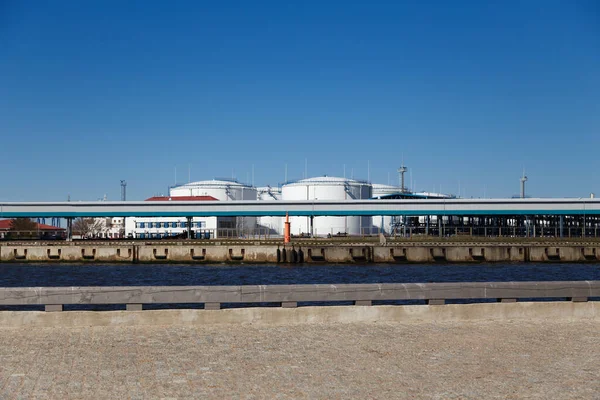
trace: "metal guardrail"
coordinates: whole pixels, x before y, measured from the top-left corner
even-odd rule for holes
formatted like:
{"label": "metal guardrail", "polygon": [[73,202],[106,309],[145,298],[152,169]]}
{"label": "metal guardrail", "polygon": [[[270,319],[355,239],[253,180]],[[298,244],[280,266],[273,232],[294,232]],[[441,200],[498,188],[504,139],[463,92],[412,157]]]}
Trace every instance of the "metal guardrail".
{"label": "metal guardrail", "polygon": [[591,297],[600,297],[600,281],[543,281],[539,282],[486,282],[351,284],[267,285],[221,286],[172,286],[106,287],[28,287],[0,288],[0,305],[46,305],[46,311],[61,311],[64,304],[94,305],[105,304],[126,304],[128,310],[141,310],[143,304],[204,303],[206,309],[219,309],[221,303],[281,303],[283,307],[296,307],[298,302],[323,302],[352,301],[358,305],[371,305],[373,301],[408,300],[424,300],[431,304],[444,304],[446,300],[491,299],[500,301],[511,302],[526,298],[544,299],[551,298],[565,298],[572,301],[586,301]]}

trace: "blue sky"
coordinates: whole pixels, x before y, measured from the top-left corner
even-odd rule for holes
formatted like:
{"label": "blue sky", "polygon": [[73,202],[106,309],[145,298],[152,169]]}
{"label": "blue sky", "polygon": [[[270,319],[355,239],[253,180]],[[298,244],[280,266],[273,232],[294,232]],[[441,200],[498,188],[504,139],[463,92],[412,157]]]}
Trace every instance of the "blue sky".
{"label": "blue sky", "polygon": [[0,159],[1,201],[65,200],[69,193],[73,200],[119,199],[121,178],[128,181],[128,199],[141,199],[163,192],[176,181],[186,183],[190,167],[192,180],[234,176],[243,181],[252,179],[252,166],[257,186],[284,182],[286,163],[289,179],[302,178],[307,159],[309,175],[344,175],[365,179],[380,183],[397,182],[396,170],[404,159],[416,190],[455,192],[467,197],[508,197],[519,193],[519,176],[525,167],[530,196],[581,197],[600,191],[600,7],[596,1],[343,1],[254,1],[34,1],[0,0],[0,128],[2,151]]}

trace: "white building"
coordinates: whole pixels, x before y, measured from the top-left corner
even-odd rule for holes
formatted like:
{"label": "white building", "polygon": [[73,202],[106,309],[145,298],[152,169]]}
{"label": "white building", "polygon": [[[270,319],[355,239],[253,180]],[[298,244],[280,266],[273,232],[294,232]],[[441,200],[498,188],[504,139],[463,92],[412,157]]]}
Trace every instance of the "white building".
{"label": "white building", "polygon": [[124,222],[125,218],[121,217],[100,217],[98,218],[84,218],[79,220],[75,220],[74,225],[73,238],[78,239],[116,239],[125,237],[125,229]]}
{"label": "white building", "polygon": [[106,230],[105,231],[105,237],[112,238],[124,238],[125,234],[124,224],[125,218],[121,217],[114,217],[110,218],[106,218],[105,221]]}
{"label": "white building", "polygon": [[[186,233],[188,229],[187,225],[188,221],[186,217],[127,217],[125,224],[125,230],[126,236],[131,238],[150,239],[172,237]],[[190,230],[191,228],[196,238],[213,238],[217,237],[218,217],[192,217]],[[157,196],[148,199],[145,201],[215,201],[218,200],[211,196]]]}
{"label": "white building", "polygon": [[[257,200],[257,189],[232,180],[221,179],[194,182],[171,188],[169,195],[150,198],[146,201],[222,201]],[[256,227],[256,217],[192,217],[191,228],[194,232],[196,237],[208,238],[239,237],[255,233]],[[131,217],[126,219],[126,225],[125,229],[127,237],[140,238],[155,238],[170,237],[187,232],[187,217]]]}

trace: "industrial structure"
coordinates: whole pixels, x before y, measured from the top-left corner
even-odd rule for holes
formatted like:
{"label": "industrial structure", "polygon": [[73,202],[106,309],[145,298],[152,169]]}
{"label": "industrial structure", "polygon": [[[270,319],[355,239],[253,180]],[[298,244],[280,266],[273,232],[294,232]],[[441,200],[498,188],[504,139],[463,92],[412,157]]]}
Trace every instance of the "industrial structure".
{"label": "industrial structure", "polygon": [[455,234],[511,236],[597,236],[600,225],[600,201],[594,198],[564,199],[534,199],[525,197],[525,172],[520,179],[521,191],[519,198],[505,199],[462,199],[442,193],[416,192],[405,186],[404,174],[409,170],[403,163],[399,170],[399,186],[385,185],[338,177],[323,176],[291,181],[275,187],[267,186],[258,188],[230,179],[204,180],[171,187],[167,196],[154,196],[142,202],[126,201],[126,181],[121,181],[121,202],[101,201],[97,202],[21,203],[0,203],[0,219],[22,217],[36,218],[42,223],[49,217],[54,222],[66,218],[68,236],[72,236],[73,218],[92,218],[101,222],[101,229],[91,234],[93,238],[127,238],[154,239],[170,237],[187,237],[216,238],[263,236],[282,237],[285,229],[284,217],[289,216],[288,235],[295,237],[318,237],[376,235],[434,235],[445,236]]}
{"label": "industrial structure", "polygon": [[[247,234],[254,233],[257,227],[255,216],[202,216],[188,217],[182,215],[170,217],[156,217],[132,216],[126,219],[125,233],[127,237],[153,239],[195,234],[193,235],[198,238],[237,237]],[[215,201],[225,202],[236,201],[257,201],[257,189],[234,180],[222,179],[213,179],[188,183],[183,185],[171,187],[169,191],[169,196],[154,196],[145,201],[150,202],[192,202]]]}
{"label": "industrial structure", "polygon": [[[180,236],[187,236],[188,229],[194,232],[194,237],[199,237],[207,238],[216,237],[216,232],[218,224],[218,217],[196,217],[175,216],[171,217],[131,217],[125,218],[125,235],[130,238],[145,239],[152,239],[173,237]],[[217,199],[211,196],[155,196],[145,200],[148,202],[162,202],[167,201],[182,202],[187,202],[216,201]],[[226,217],[229,221],[232,217]]]}
{"label": "industrial structure", "polygon": [[[372,224],[374,232],[386,234],[391,234],[395,220],[393,216],[389,215],[387,216],[376,216],[372,217]],[[379,199],[398,194],[403,192],[402,188],[394,186],[389,185],[377,184],[372,184],[372,198]]]}
{"label": "industrial structure", "polygon": [[[372,195],[372,186],[368,182],[336,177],[323,176],[323,177],[310,178],[288,183],[282,186],[282,201],[341,201],[370,199]],[[302,236],[360,235],[364,228],[371,229],[373,219],[366,216],[319,216],[310,215],[305,217],[295,216],[290,218],[291,228],[291,234]]]}
{"label": "industrial structure", "polygon": [[[247,200],[253,201],[257,201],[257,188],[244,184],[232,179],[219,178],[219,179],[208,180],[193,182],[179,186],[171,187],[169,196],[210,196],[221,202],[238,201]],[[213,229],[220,230],[221,235],[216,232],[212,236],[231,236],[228,232],[238,232],[233,236],[239,236],[253,232],[256,227],[256,217],[252,216],[233,216],[231,217],[221,217],[214,220],[207,220],[205,229]]]}
{"label": "industrial structure", "polygon": [[[257,218],[257,223],[259,228],[263,228],[267,230],[268,234],[273,235],[283,235],[283,224],[284,222],[282,217],[272,216],[263,216]],[[282,198],[282,189],[279,187],[274,187],[269,186],[257,188],[258,201],[280,201]]]}
{"label": "industrial structure", "polygon": [[[135,218],[184,217],[223,217],[230,218],[268,216],[281,216],[299,217],[298,224],[306,224],[320,217],[341,217],[341,221],[358,221],[345,219],[351,217],[371,217],[381,215],[403,216],[407,218],[403,232],[409,235],[418,234],[445,236],[459,234],[507,236],[560,236],[597,237],[600,224],[600,199],[593,198],[559,199],[459,199],[450,198],[438,199],[416,198],[412,199],[328,200],[317,199],[309,200],[284,200],[278,201],[204,201],[86,202],[0,203],[0,218],[37,217],[59,217],[69,219],[80,217],[131,217]],[[360,232],[349,226],[347,232]],[[300,232],[311,227],[301,225]]]}
{"label": "industrial structure", "polygon": [[525,183],[528,179],[526,175],[525,176],[525,171],[523,171],[523,174],[521,178],[520,179],[521,188],[520,191],[520,198],[525,198]]}

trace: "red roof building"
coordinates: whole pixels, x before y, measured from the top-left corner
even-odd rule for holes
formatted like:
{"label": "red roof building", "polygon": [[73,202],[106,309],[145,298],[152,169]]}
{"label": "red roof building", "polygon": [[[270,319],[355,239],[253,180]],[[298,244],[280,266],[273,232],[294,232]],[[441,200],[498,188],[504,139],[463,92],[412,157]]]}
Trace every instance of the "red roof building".
{"label": "red roof building", "polygon": [[[65,235],[66,229],[49,225],[36,223],[33,221],[36,227],[29,232],[13,232],[14,234],[19,235],[32,235],[38,238],[44,238],[61,237]],[[8,237],[11,235],[12,221],[11,219],[0,220],[0,240]]]}
{"label": "red roof building", "polygon": [[[53,226],[49,225],[36,223],[36,228],[34,229],[41,231],[65,231],[65,229],[63,228]],[[11,229],[12,221],[11,219],[6,219],[4,220],[0,220],[0,231],[8,231]]]}

